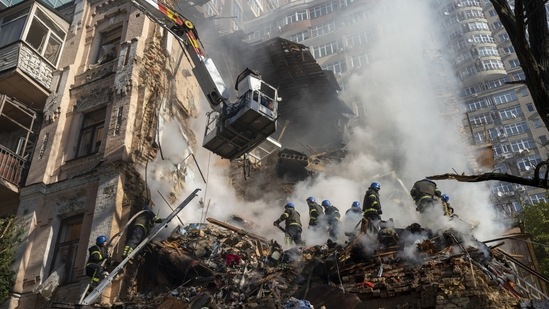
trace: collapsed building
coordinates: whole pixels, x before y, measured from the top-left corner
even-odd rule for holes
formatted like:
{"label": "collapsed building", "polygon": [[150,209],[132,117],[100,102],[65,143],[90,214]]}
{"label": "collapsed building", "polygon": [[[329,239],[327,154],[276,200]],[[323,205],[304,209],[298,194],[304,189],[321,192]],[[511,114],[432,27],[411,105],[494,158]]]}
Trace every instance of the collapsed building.
{"label": "collapsed building", "polygon": [[[543,308],[547,303],[541,291],[534,289],[521,279],[518,269],[525,267],[510,255],[499,249],[501,242],[489,246],[468,235],[449,229],[434,235],[430,230],[413,225],[405,228],[395,228],[395,238],[389,241],[379,238],[377,234],[350,234],[344,245],[329,241],[322,245],[285,249],[278,243],[253,233],[250,229],[207,218],[208,224],[192,224],[176,228],[167,239],[154,241],[122,274],[124,287],[115,304],[95,305],[104,308],[493,308]],[[67,303],[54,302],[52,307],[66,308]]]}
{"label": "collapsed building", "polygon": [[[7,206],[1,210],[16,211],[25,220],[26,238],[18,254],[16,280],[9,306],[13,308],[49,307],[60,308],[75,306],[89,278],[84,275],[86,249],[97,235],[114,236],[121,232],[129,217],[137,211],[143,194],[150,194],[141,172],[153,158],[163,156],[159,133],[166,119],[176,119],[186,147],[184,157],[192,155],[198,139],[188,123],[201,112],[198,102],[202,97],[192,66],[167,32],[126,1],[77,1],[54,10],[40,1],[28,1],[6,8],[0,12],[3,22],[13,22],[14,35],[3,42],[0,51],[7,60],[2,63],[1,88],[2,115],[11,119],[15,110],[27,118],[10,127],[2,121],[2,143],[16,150],[3,151],[2,175],[10,175],[2,189]],[[417,267],[407,267],[391,253],[383,264],[375,253],[365,262],[356,262],[346,248],[333,244],[287,252],[268,240],[254,238],[240,230],[229,232],[209,226],[203,229],[180,227],[166,240],[153,243],[142,260],[136,260],[112,286],[103,293],[100,302],[109,306],[183,307],[190,303],[194,306],[280,306],[295,298],[330,307],[323,295],[333,295],[330,301],[357,305],[370,299],[370,304],[387,302],[396,295],[404,295],[410,304],[423,303],[423,307],[444,306],[451,303],[465,306],[481,298],[487,305],[515,306],[523,301],[524,291],[510,297],[507,289],[489,288],[496,284],[475,268],[468,274],[470,264],[465,251],[454,257],[445,256]],[[333,77],[320,69],[304,46],[274,39],[262,50],[268,55],[278,63],[275,70],[264,64],[264,77],[282,86],[288,80],[313,85],[304,90],[280,88],[282,98],[281,113],[289,125],[275,137],[291,148],[267,159],[277,160],[283,181],[274,191],[280,196],[292,191],[293,182],[321,169],[322,159],[337,160],[343,156],[336,148],[341,145],[341,126],[349,112],[338,98]],[[460,294],[465,287],[455,282],[473,273],[487,283],[486,294]],[[320,129],[330,137],[329,144],[310,133],[305,146],[289,138],[305,131],[317,133]],[[307,97],[313,92],[313,103],[323,102],[322,108],[293,103],[291,97]],[[439,277],[428,277],[428,282],[421,281],[428,269],[448,276],[443,286],[433,286]],[[170,202],[174,202],[183,190],[175,185],[169,193]],[[227,260],[227,250],[215,249],[215,243],[233,248],[231,262]],[[327,110],[336,109],[337,118],[317,119]],[[314,117],[304,119],[295,108],[315,111]],[[460,297],[446,302],[438,292],[447,291]],[[163,267],[154,272],[159,277],[149,278],[143,269],[155,269],[151,265]],[[52,274],[58,277],[55,286],[45,286]],[[387,283],[401,278],[411,279],[400,285]],[[180,176],[178,170],[165,178]],[[445,268],[451,259],[452,272]],[[377,277],[381,264],[385,272]],[[329,119],[331,126],[320,125]],[[290,255],[302,257],[295,262]]]}

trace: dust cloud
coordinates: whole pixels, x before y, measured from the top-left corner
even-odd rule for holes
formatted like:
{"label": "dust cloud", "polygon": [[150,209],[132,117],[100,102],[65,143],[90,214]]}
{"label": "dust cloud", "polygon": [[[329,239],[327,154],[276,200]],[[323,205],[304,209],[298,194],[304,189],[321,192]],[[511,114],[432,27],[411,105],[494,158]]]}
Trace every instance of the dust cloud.
{"label": "dust cloud", "polygon": [[[155,192],[178,192],[179,202],[197,187],[202,189],[198,197],[179,215],[186,223],[204,221],[205,210],[197,201],[202,198],[210,216],[224,221],[234,214],[255,222],[254,232],[283,243],[283,234],[271,225],[282,213],[284,204],[289,201],[295,203],[304,228],[303,236],[308,245],[320,244],[326,241],[327,235],[307,229],[309,219],[306,198],[313,195],[319,203],[326,198],[340,210],[343,225],[340,231],[340,242],[344,241],[343,232],[355,223],[344,220],[346,210],[350,208],[353,201],[362,201],[365,192],[371,182],[376,181],[381,183],[382,220],[394,219],[395,226],[403,228],[415,222],[432,229],[453,228],[464,232],[474,227],[475,236],[480,240],[487,240],[501,234],[503,227],[496,220],[496,213],[489,201],[490,191],[485,183],[466,184],[453,181],[438,181],[440,191],[449,195],[451,204],[460,219],[450,220],[442,215],[442,211],[420,216],[409,193],[414,182],[427,176],[455,171],[469,173],[471,169],[466,143],[459,130],[463,116],[460,106],[445,101],[435,94],[443,87],[444,92],[457,93],[459,82],[451,79],[446,85],[437,74],[450,69],[444,57],[449,58],[432,11],[426,1],[391,1],[391,6],[386,8],[381,0],[378,7],[372,7],[371,24],[379,39],[369,42],[368,61],[361,73],[353,73],[347,81],[341,98],[347,102],[357,102],[360,117],[355,120],[346,148],[349,153],[342,162],[328,166],[324,173],[297,184],[293,193],[284,200],[261,200],[249,203],[238,198],[230,184],[228,163],[202,148],[196,150],[198,165],[207,179],[207,184],[203,182],[196,165],[189,156],[190,149],[177,124],[169,123],[164,126],[161,143],[165,159],[150,163],[148,182],[156,204],[161,206],[161,212],[166,214],[170,211]],[[200,147],[206,121],[204,115],[209,109],[204,98],[201,117],[191,122]],[[179,188],[175,184],[179,176],[184,179]],[[446,75],[450,79],[454,75],[449,70]]]}

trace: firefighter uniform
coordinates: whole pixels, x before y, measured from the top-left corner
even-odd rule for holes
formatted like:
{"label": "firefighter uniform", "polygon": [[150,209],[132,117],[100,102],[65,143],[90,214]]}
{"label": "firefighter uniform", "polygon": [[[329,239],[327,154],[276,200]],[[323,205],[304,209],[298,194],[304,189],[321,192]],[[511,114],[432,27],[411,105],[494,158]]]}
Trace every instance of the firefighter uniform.
{"label": "firefighter uniform", "polygon": [[320,225],[319,220],[319,216],[325,215],[324,214],[323,208],[317,203],[312,201],[307,200],[307,201],[309,208],[309,214],[310,218],[309,223],[309,228],[316,228]]}
{"label": "firefighter uniform", "polygon": [[339,221],[341,217],[340,213],[338,208],[332,205],[329,200],[324,200],[322,203],[323,208],[324,206],[324,211],[329,235],[331,240],[337,240],[339,231]]}
{"label": "firefighter uniform", "polygon": [[285,241],[287,245],[291,245],[292,241],[297,245],[303,244],[301,237],[302,232],[302,228],[299,211],[298,213],[292,204],[288,203],[285,208],[284,213],[280,217],[280,218],[273,222],[273,225],[278,226],[283,220],[285,223]]}
{"label": "firefighter uniform", "polygon": [[91,286],[94,287],[98,285],[101,279],[101,277],[105,277],[107,274],[104,270],[102,263],[108,258],[108,254],[105,246],[101,247],[97,245],[93,245],[88,249],[89,253],[88,261],[87,261],[85,270],[87,276],[91,277]]}
{"label": "firefighter uniform", "polygon": [[365,194],[363,202],[363,210],[362,208],[364,218],[369,219],[373,222],[381,221],[380,213],[381,215],[381,205],[378,190],[369,187]]}
{"label": "firefighter uniform", "polygon": [[428,179],[424,179],[416,182],[410,192],[410,194],[414,200],[417,207],[416,210],[423,213],[434,204],[435,200],[433,199],[436,197],[440,198],[442,194],[440,190],[437,187],[436,183]]}
{"label": "firefighter uniform", "polygon": [[162,219],[158,217],[147,207],[145,207],[144,212],[137,216],[134,221],[130,229],[127,242],[124,248],[123,255],[124,258],[132,252],[134,248],[138,246],[148,234],[151,228],[153,228],[155,223],[159,223],[162,222]]}

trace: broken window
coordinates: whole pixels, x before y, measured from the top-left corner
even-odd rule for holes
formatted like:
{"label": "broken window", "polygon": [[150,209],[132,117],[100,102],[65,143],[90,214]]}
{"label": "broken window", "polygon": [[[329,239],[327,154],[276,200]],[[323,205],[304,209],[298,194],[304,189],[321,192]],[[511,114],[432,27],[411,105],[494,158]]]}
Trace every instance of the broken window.
{"label": "broken window", "polygon": [[[78,281],[77,280],[75,270],[75,265],[82,225],[83,215],[79,215],[71,217],[62,220],[58,235],[54,252],[53,261],[49,273],[50,274],[56,271],[59,273],[61,279],[60,284],[66,284]],[[64,277],[62,274],[64,271]]]}
{"label": "broken window", "polygon": [[52,65],[56,66],[59,58],[63,41],[65,37],[65,34],[61,28],[54,23],[44,12],[39,9],[37,9],[34,17],[26,35],[25,40],[35,51],[49,61]]}
{"label": "broken window", "polygon": [[95,64],[102,64],[117,58],[120,45],[121,38],[122,32],[122,25],[111,30],[105,31],[100,34],[100,44],[96,59]]}
{"label": "broken window", "polygon": [[85,113],[80,132],[77,157],[80,157],[96,153],[99,151],[104,136],[103,132],[106,115],[106,107],[104,107],[86,114]]}

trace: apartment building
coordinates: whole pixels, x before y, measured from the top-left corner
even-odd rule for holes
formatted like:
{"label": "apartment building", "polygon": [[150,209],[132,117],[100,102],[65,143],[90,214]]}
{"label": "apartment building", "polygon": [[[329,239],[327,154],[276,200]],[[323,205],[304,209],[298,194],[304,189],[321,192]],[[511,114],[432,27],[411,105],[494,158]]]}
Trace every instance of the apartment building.
{"label": "apartment building", "polygon": [[[196,116],[198,96],[202,95],[191,72],[191,66],[180,47],[163,30],[127,1],[25,1],[14,2],[2,0],[0,10],[0,152],[0,209],[3,214],[14,213],[25,220],[25,240],[18,252],[16,281],[10,303],[11,308],[36,308],[51,297],[51,289],[38,292],[52,272],[59,276],[55,299],[67,303],[76,303],[89,279],[84,274],[88,248],[99,235],[114,236],[125,224],[129,215],[135,213],[146,190],[142,173],[144,164],[156,155],[159,119],[166,117],[181,120]],[[115,281],[113,293],[103,293],[104,301],[112,301],[119,285]]]}
{"label": "apartment building", "polygon": [[[493,171],[529,178],[533,176],[534,168],[540,162],[548,159],[547,138],[547,130],[535,109],[532,99],[526,86],[522,84],[507,83],[524,80],[524,75],[507,34],[489,1],[437,1],[438,5],[437,9],[448,35],[448,49],[454,52],[454,62],[456,73],[462,84],[459,95],[466,111],[464,126],[469,133],[469,142],[474,145],[492,144],[495,166]],[[546,190],[501,182],[493,186],[493,204],[508,217],[513,217],[516,212],[520,211],[523,204],[533,204],[547,201]]]}

